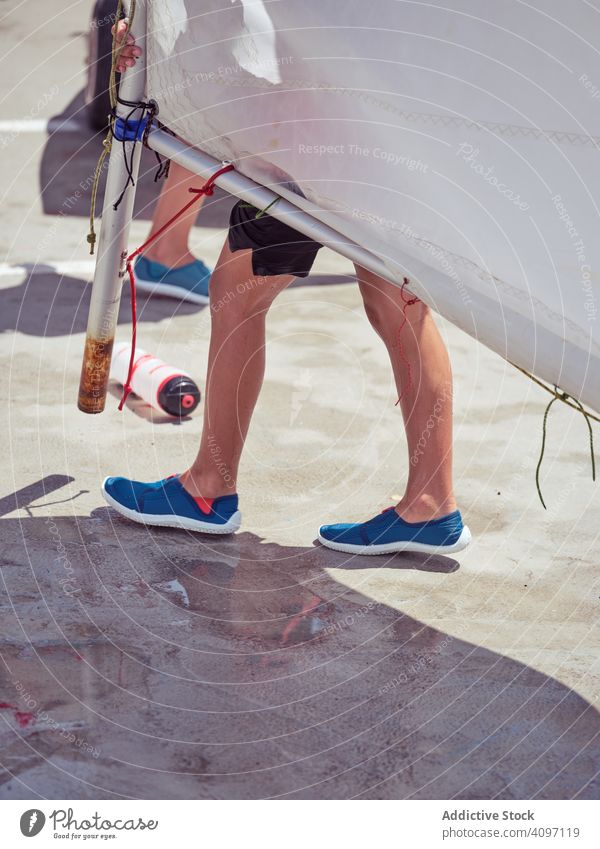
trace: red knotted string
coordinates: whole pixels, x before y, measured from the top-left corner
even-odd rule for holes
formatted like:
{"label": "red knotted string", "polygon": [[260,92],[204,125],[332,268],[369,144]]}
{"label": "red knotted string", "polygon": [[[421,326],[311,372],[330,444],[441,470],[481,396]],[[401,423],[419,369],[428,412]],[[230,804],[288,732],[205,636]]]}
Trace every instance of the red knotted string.
{"label": "red knotted string", "polygon": [[[413,389],[411,364],[405,354],[401,336],[402,332],[408,320],[406,312],[407,308],[420,300],[416,297],[405,299],[405,288],[409,285],[409,280],[405,276],[400,291],[403,304],[402,308],[403,312],[403,316],[401,324],[398,331],[398,345],[399,355],[406,367],[407,373],[407,390]],[[403,387],[399,397],[395,405],[396,406],[400,403],[405,391]]]}
{"label": "red knotted string", "polygon": [[133,270],[133,260],[158,238],[195,203],[203,196],[211,196],[214,192],[214,183],[219,176],[234,169],[233,164],[226,164],[213,174],[200,189],[189,188],[189,192],[193,193],[194,197],[188,202],[158,230],[126,258],[126,269],[129,275],[131,295],[132,331],[132,343],[127,378],[123,388],[123,394],[118,408],[121,412],[131,390],[131,382],[134,371],[135,353],[137,333],[137,313],[135,280]]}

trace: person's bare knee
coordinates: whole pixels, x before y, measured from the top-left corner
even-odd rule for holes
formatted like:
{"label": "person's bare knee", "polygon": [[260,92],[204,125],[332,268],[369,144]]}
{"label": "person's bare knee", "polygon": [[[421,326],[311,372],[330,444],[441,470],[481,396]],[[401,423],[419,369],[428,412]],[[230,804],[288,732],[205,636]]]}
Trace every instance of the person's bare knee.
{"label": "person's bare knee", "polygon": [[275,297],[294,279],[289,275],[269,276],[256,275],[252,268],[252,250],[230,251],[226,243],[210,281],[210,306],[213,320],[219,316],[225,320],[244,320],[268,310]]}
{"label": "person's bare knee", "polygon": [[411,325],[416,332],[420,324],[424,322],[429,313],[428,307],[405,288],[403,292],[401,286],[392,283],[367,270],[357,266],[357,278],[366,314],[375,331],[385,340],[397,333],[398,327],[405,322]]}

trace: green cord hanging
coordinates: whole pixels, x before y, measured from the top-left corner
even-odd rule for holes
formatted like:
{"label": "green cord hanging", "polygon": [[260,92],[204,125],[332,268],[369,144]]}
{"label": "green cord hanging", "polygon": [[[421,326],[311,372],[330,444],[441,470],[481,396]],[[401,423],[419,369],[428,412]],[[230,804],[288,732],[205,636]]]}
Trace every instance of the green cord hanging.
{"label": "green cord hanging", "polygon": [[[569,406],[579,409],[585,420],[588,428],[592,471],[592,479],[595,483],[596,477],[596,472],[593,435],[590,418],[597,418],[586,411],[580,401],[561,391],[555,385],[553,394],[554,396],[549,402],[544,413],[542,427],[542,441],[539,459],[537,464],[535,477],[537,492],[543,507],[547,509],[541,490],[540,477],[540,472],[545,450],[547,435],[547,422],[549,413],[552,406],[557,400],[563,401]],[[531,375],[528,375],[538,383]]]}

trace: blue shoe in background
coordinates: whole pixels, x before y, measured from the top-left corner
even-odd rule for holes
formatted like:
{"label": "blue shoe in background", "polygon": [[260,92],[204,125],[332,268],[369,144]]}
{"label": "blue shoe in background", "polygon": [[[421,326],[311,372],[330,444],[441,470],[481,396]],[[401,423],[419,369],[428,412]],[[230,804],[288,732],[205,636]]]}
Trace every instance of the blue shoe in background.
{"label": "blue shoe in background", "polygon": [[151,483],[140,482],[121,477],[107,477],[102,484],[102,493],[107,503],[125,517],[145,525],[172,527],[212,534],[228,534],[238,530],[241,523],[241,514],[238,508],[238,495],[234,494],[211,499],[195,498],[185,490],[176,474],[165,479]]}
{"label": "blue shoe in background", "polygon": [[389,509],[370,520],[363,523],[324,525],[320,529],[318,539],[323,545],[339,551],[363,555],[380,554],[388,554],[405,551],[438,554],[446,554],[460,551],[467,547],[471,540],[470,530],[463,524],[460,512],[456,511],[438,519],[414,523],[407,522],[398,516],[394,508]]}
{"label": "blue shoe in background", "polygon": [[170,268],[157,262],[148,259],[142,255],[137,258],[134,264],[134,275],[136,283],[136,288],[140,291],[172,297],[185,301],[206,305],[209,301],[209,283],[212,271],[200,260],[175,268]]}

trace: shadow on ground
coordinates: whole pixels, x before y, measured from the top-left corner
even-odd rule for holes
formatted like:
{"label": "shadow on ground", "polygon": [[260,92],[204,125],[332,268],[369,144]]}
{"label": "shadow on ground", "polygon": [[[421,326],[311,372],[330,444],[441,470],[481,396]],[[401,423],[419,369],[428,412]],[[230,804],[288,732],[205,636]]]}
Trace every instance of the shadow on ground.
{"label": "shadow on ground", "polygon": [[[57,274],[49,266],[46,271],[43,266],[24,266],[27,274],[24,280],[13,286],[0,289],[0,332],[16,330],[27,335],[46,337],[53,337],[85,332],[91,292],[91,283],[79,278]],[[138,321],[155,322],[170,318],[198,313],[206,307],[201,305],[183,302],[173,298],[146,295],[139,292],[137,299]],[[292,287],[328,285],[355,282],[353,277],[342,275],[313,275],[293,281]],[[123,293],[118,320],[119,324],[131,324],[131,303],[128,287]]]}
{"label": "shadow on ground", "polygon": [[[42,155],[40,169],[40,192],[43,211],[46,215],[74,216],[87,217],[89,212],[92,181],[105,133],[92,130],[86,125],[83,92],[80,92],[68,105],[62,113],[51,119],[51,130]],[[134,218],[150,219],[162,182],[154,183],[157,161],[153,151],[143,150],[135,203]],[[237,200],[217,187],[213,196],[206,199],[197,222],[198,226],[227,228],[230,209]],[[101,215],[104,193],[104,178],[100,183],[96,209]],[[59,128],[67,121],[76,122],[76,131],[64,131]]]}
{"label": "shadow on ground", "polygon": [[[53,337],[85,332],[91,291],[91,283],[82,279],[55,273],[49,268],[45,272],[39,265],[34,269],[26,269],[30,272],[21,283],[0,290],[0,332],[15,330],[31,336]],[[171,317],[196,313],[205,308],[201,305],[181,302],[175,299],[162,297],[150,297],[140,294],[138,298],[138,321],[156,322]],[[123,294],[118,319],[119,324],[131,323],[131,306],[128,288]]]}
{"label": "shadow on ground", "polygon": [[[345,569],[386,569],[396,592],[407,570],[435,571],[440,581],[452,580],[455,560],[404,555],[390,559],[352,558],[318,547],[287,547],[265,542],[249,532],[221,539],[134,526],[103,507],[86,516],[36,517],[36,505],[30,503],[24,518],[2,518],[4,597],[0,706],[0,795],[4,798],[259,798],[281,796],[292,798],[597,798],[600,716],[584,699],[560,683],[521,663],[427,625],[343,585]],[[39,492],[55,502],[60,479],[54,475],[50,484],[4,501],[22,505]],[[72,510],[77,513],[77,482],[73,482]],[[455,633],[465,633],[465,622],[456,622]]]}

